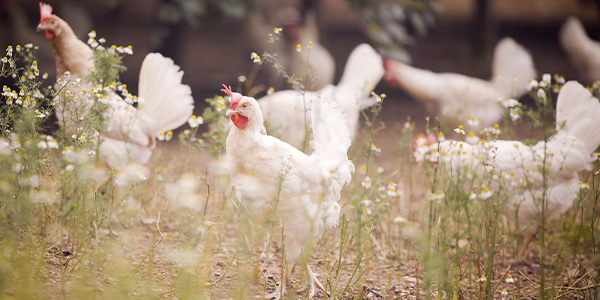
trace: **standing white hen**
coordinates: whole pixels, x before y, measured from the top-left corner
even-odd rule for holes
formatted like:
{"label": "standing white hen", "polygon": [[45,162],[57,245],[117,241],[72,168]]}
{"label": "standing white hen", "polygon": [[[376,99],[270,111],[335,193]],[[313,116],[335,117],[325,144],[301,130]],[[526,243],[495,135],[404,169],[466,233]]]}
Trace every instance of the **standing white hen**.
{"label": "standing white hen", "polygon": [[584,79],[591,83],[600,79],[600,42],[594,41],[588,37],[580,20],[575,17],[569,17],[564,23],[561,29],[559,38],[562,47],[570,59],[582,75]]}
{"label": "standing white hen", "polygon": [[[346,156],[351,142],[343,114],[331,99],[323,98],[315,98],[312,104],[313,136],[312,145],[314,152],[309,156],[275,137],[264,134],[263,115],[258,102],[253,98],[232,92],[228,86],[221,90],[231,96],[231,103],[227,112],[233,122],[226,141],[227,166],[236,188],[238,200],[254,214],[260,214],[265,211],[275,214],[276,219],[280,220],[283,227],[287,262],[294,262],[299,258],[303,248],[328,229],[337,226],[340,214],[339,200],[342,187],[350,182],[353,166]],[[311,298],[315,291],[315,285],[324,289],[308,264],[306,265],[310,285],[309,294]],[[287,274],[282,274],[280,290],[284,293]]]}
{"label": "standing white hen", "polygon": [[360,44],[349,55],[342,77],[337,86],[329,85],[315,92],[302,92],[294,90],[284,90],[263,97],[258,100],[264,115],[265,122],[271,134],[285,141],[299,149],[303,149],[307,141],[306,133],[310,131],[310,114],[308,114],[312,101],[317,98],[333,99],[346,115],[350,136],[353,141],[358,125],[360,111],[375,104],[378,99],[369,96],[371,92],[384,75],[384,70],[381,56],[368,44]]}
{"label": "standing white hen", "polygon": [[[157,53],[147,54],[142,64],[139,82],[139,101],[137,109],[112,91],[104,101],[109,105],[105,115],[105,127],[101,134],[99,153],[100,159],[113,168],[120,168],[130,160],[135,159],[143,164],[148,161],[156,144],[156,139],[160,131],[172,130],[184,124],[192,114],[194,106],[190,86],[181,83],[183,72],[172,60]],[[93,50],[86,44],[77,38],[68,24],[57,16],[52,14],[52,6],[40,2],[40,22],[37,28],[50,42],[56,62],[57,78],[68,71],[72,77],[83,79],[78,91],[92,88],[92,83],[86,80],[93,67]],[[90,110],[93,104],[85,101],[72,101],[73,107],[67,107],[63,98],[59,97],[55,110],[59,123],[68,132],[75,132],[79,122],[85,122],[79,117]]]}
{"label": "standing white hen", "polygon": [[463,124],[468,120],[475,117],[481,126],[488,127],[501,120],[505,108],[498,101],[512,98],[518,98],[527,92],[526,88],[530,80],[536,76],[533,60],[527,50],[510,38],[503,38],[496,46],[494,53],[492,68],[492,78],[488,81],[455,73],[437,73],[412,67],[396,61],[386,60],[385,64],[386,72],[386,78],[391,84],[399,86],[414,98],[425,103],[431,112],[448,119],[449,125],[454,127]]}
{"label": "standing white hen", "polygon": [[[548,218],[565,212],[571,206],[578,195],[579,172],[592,169],[595,158],[591,155],[600,145],[600,135],[594,128],[600,128],[600,102],[584,87],[573,80],[563,86],[558,96],[556,112],[556,134],[549,138],[548,142],[541,141],[530,147],[518,141],[500,140],[475,145],[449,140],[432,144],[429,150],[442,153],[442,160],[449,160],[453,170],[461,169],[483,174],[492,167],[507,178],[507,184],[515,191],[509,200],[512,205],[519,205],[518,225],[524,228],[537,218],[540,208],[538,204],[543,195],[543,183],[542,168],[544,157],[548,163],[547,188]],[[514,210],[509,205],[503,212],[508,216],[514,216]],[[532,235],[537,230],[535,222],[525,233]]]}

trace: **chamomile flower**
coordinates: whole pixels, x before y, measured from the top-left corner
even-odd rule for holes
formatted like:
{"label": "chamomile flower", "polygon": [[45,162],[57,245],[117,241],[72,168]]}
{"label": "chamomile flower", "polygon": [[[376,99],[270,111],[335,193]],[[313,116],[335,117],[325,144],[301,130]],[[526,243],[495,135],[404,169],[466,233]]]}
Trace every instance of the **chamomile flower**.
{"label": "chamomile flower", "polygon": [[370,147],[371,151],[373,151],[376,155],[381,153],[381,149],[378,147],[373,143],[371,143]]}
{"label": "chamomile flower", "polygon": [[203,124],[203,117],[201,116],[197,116],[193,115],[189,118],[188,123],[191,128],[195,128],[202,124]]}
{"label": "chamomile flower", "polygon": [[519,119],[520,117],[520,110],[517,108],[511,108],[509,111],[509,115],[512,121],[515,121]]}
{"label": "chamomile flower", "polygon": [[533,89],[538,87],[538,82],[536,80],[532,79],[531,79],[528,84],[527,89],[528,91],[532,91]]}
{"label": "chamomile flower", "polygon": [[487,279],[485,275],[483,275],[477,280],[482,283],[483,283],[487,281]]}
{"label": "chamomile flower", "polygon": [[552,78],[551,74],[547,73],[546,73],[542,75],[542,81],[538,84],[542,87],[545,87],[549,85],[551,82],[551,78]]}
{"label": "chamomile flower", "polygon": [[441,142],[445,141],[445,137],[443,132],[440,131],[437,136],[437,140],[440,142]]}
{"label": "chamomile flower", "polygon": [[479,142],[479,138],[477,137],[473,131],[470,131],[468,136],[466,137],[465,141],[470,144],[474,145],[478,143]]}
{"label": "chamomile flower", "polygon": [[367,167],[365,165],[361,165],[359,168],[359,173],[364,175],[365,174],[366,174]]}
{"label": "chamomile flower", "polygon": [[57,149],[59,148],[59,146],[56,139],[52,138],[53,137],[50,137],[51,139],[47,141],[48,148]]}
{"label": "chamomile flower", "polygon": [[403,223],[407,221],[407,219],[403,217],[401,216],[403,215],[398,215],[391,221],[394,223]]}
{"label": "chamomile flower", "polygon": [[274,93],[275,91],[274,87],[269,87],[267,91],[267,95],[270,95]]}
{"label": "chamomile flower", "polygon": [[467,124],[473,127],[477,127],[479,125],[479,121],[474,117],[473,117],[468,120],[467,119]]}
{"label": "chamomile flower", "polygon": [[557,74],[555,74],[554,77],[555,82],[558,84],[563,84],[565,83],[565,79],[564,76]]}
{"label": "chamomile flower", "polygon": [[479,198],[484,200],[489,198],[491,197],[493,193],[492,192],[489,188],[490,187],[485,186],[482,190],[482,191],[478,196]]}
{"label": "chamomile flower", "polygon": [[545,98],[546,96],[546,95],[545,91],[541,88],[539,88],[536,93],[537,97],[540,98]]}
{"label": "chamomile flower", "polygon": [[502,102],[500,103],[506,108],[511,108],[520,106],[521,104],[518,100],[511,98],[508,99],[500,101]]}
{"label": "chamomile flower", "polygon": [[12,46],[9,45],[6,50],[6,56],[11,57],[12,57],[13,51],[13,50]]}
{"label": "chamomile flower", "polygon": [[277,27],[275,28],[274,29],[274,33],[276,34],[280,34],[282,32],[282,28]]}
{"label": "chamomile flower", "polygon": [[396,197],[398,195],[396,190],[397,184],[393,182],[391,182],[388,184],[388,188],[387,195],[389,197]]}
{"label": "chamomile flower", "polygon": [[297,52],[300,53],[302,49],[301,50],[301,45],[299,44],[297,44],[296,49]]}
{"label": "chamomile flower", "polygon": [[445,198],[445,193],[444,191],[440,191],[440,192],[436,194],[437,193],[431,193],[429,197],[430,200],[438,202]]}
{"label": "chamomile flower", "polygon": [[256,52],[252,52],[251,55],[251,59],[252,59],[254,63],[259,63],[261,62],[261,58],[260,57]]}
{"label": "chamomile flower", "polygon": [[458,134],[462,134],[464,135],[465,133],[463,125],[458,126],[460,127],[454,129],[454,132]]}
{"label": "chamomile flower", "polygon": [[360,205],[361,204],[367,207],[371,205],[372,201],[368,199],[368,196],[367,198],[366,196],[362,198],[364,199],[360,201]]}
{"label": "chamomile flower", "polygon": [[507,278],[505,280],[506,283],[514,283],[517,281],[511,276],[513,275],[508,274]]}
{"label": "chamomile flower", "polygon": [[311,49],[313,46],[313,42],[311,41],[308,42],[308,47],[306,48]]}
{"label": "chamomile flower", "polygon": [[361,183],[361,186],[365,189],[370,189],[372,187],[371,178],[368,176],[367,175]]}
{"label": "chamomile flower", "polygon": [[581,181],[579,181],[578,186],[580,190],[589,189],[589,184],[585,183]]}
{"label": "chamomile flower", "polygon": [[166,132],[165,135],[165,141],[169,141],[171,140],[173,136],[173,132],[170,130]]}
{"label": "chamomile flower", "polygon": [[45,142],[47,141],[42,141],[44,140],[40,141],[37,143],[37,147],[40,149],[47,149],[48,147],[47,143]]}
{"label": "chamomile flower", "polygon": [[494,127],[490,127],[484,128],[484,132],[488,134],[495,135],[500,135],[501,133],[500,127],[498,123],[496,123],[492,126]]}

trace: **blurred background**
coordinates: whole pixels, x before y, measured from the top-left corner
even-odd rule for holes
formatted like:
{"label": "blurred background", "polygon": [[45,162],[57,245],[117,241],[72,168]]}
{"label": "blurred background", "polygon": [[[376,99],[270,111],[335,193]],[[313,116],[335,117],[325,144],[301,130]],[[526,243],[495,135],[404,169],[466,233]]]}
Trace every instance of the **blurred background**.
{"label": "blurred background", "polygon": [[[205,105],[204,99],[218,93],[221,83],[237,85],[239,75],[248,76],[254,66],[249,53],[269,51],[268,36],[276,26],[284,28],[284,38],[291,47],[278,49],[283,57],[286,52],[294,52],[300,38],[292,35],[294,25],[318,35],[314,40],[330,52],[335,63],[333,82],[339,81],[348,55],[356,45],[365,42],[373,44],[383,56],[410,62],[414,66],[436,72],[455,72],[486,79],[491,78],[491,56],[496,40],[509,35],[531,51],[539,77],[543,73],[560,73],[567,79],[578,79],[585,83],[560,47],[558,36],[560,27],[567,17],[573,15],[582,21],[589,36],[596,40],[600,40],[600,0],[351,0],[116,0],[55,0],[47,2],[54,7],[54,13],[66,20],[82,40],[86,41],[88,32],[94,30],[110,44],[133,46],[134,55],[125,57],[123,62],[128,69],[121,77],[133,93],[137,93],[137,78],[142,60],[148,52],[158,51],[174,59],[185,71],[183,81],[192,87],[198,114]],[[2,46],[31,43],[40,47],[38,54],[40,71],[49,73],[51,79],[55,78],[54,60],[48,42],[35,29],[39,21],[39,2],[26,0],[0,0],[0,42]],[[413,100],[397,88],[392,88],[383,80],[375,90],[379,93],[386,93],[389,99],[384,106],[383,118],[405,120],[410,114],[413,120],[422,120],[426,114],[421,104]],[[271,64],[264,64],[254,84],[277,89],[289,88],[283,80],[273,75]]]}

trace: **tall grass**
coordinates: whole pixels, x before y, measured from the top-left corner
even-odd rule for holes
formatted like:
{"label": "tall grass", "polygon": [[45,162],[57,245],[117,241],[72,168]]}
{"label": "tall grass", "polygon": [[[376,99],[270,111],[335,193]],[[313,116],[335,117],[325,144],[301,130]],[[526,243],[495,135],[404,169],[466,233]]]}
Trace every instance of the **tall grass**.
{"label": "tall grass", "polygon": [[[350,149],[356,167],[353,182],[345,188],[341,201],[344,212],[339,226],[316,240],[295,268],[282,263],[288,250],[271,246],[272,237],[284,235],[277,219],[258,219],[238,202],[223,163],[224,147],[230,121],[224,116],[227,100],[219,96],[209,97],[202,118],[196,118],[171,142],[172,133],[165,133],[150,165],[133,163],[120,170],[109,170],[99,162],[105,108],[102,99],[109,91],[129,95],[117,78],[122,69],[122,54],[95,49],[95,75],[89,78],[95,90],[83,91],[80,79],[68,77],[51,84],[39,70],[50,67],[35,64],[36,46],[14,47],[3,62],[0,75],[14,82],[3,90],[0,111],[0,237],[0,298],[15,299],[246,299],[269,294],[282,284],[281,272],[291,272],[290,298],[304,298],[306,294],[294,292],[304,287],[299,265],[309,262],[328,292],[318,294],[319,298],[338,299],[362,298],[397,299],[486,299],[600,297],[600,241],[598,209],[600,193],[597,162],[592,172],[581,174],[582,192],[571,210],[557,218],[548,218],[546,192],[536,200],[542,211],[532,224],[539,225],[537,238],[521,255],[519,251],[526,229],[516,225],[512,217],[519,214],[518,208],[506,204],[514,188],[495,167],[494,157],[482,157],[485,172],[453,167],[452,156],[433,152],[421,158],[415,155],[413,140],[417,131],[464,140],[473,137],[438,128],[419,128],[409,119],[397,134],[381,121],[381,110],[391,98],[376,94],[382,101],[363,113],[361,138]],[[545,141],[553,134],[552,88],[545,86],[543,97],[534,92],[531,110],[521,106],[524,124],[514,125],[507,121],[503,127],[476,134],[479,140],[501,139],[530,123]],[[57,108],[72,110],[73,120],[62,118],[63,125],[50,132],[49,115],[61,113]],[[381,134],[394,134],[390,144],[375,145]],[[307,77],[287,76],[301,90]],[[545,159],[538,164],[545,175],[552,162]],[[78,124],[73,132],[64,131],[68,121]],[[412,210],[409,201],[418,201],[419,210]],[[261,56],[276,63],[276,54]],[[543,187],[547,190],[553,179],[548,177]],[[249,74],[246,89],[253,89]],[[91,105],[85,111],[78,105]]]}

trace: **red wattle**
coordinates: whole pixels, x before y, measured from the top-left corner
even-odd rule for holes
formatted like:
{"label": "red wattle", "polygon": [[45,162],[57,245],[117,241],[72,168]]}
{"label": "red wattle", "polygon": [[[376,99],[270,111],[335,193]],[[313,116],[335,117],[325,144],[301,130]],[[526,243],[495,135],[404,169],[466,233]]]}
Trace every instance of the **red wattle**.
{"label": "red wattle", "polygon": [[54,33],[48,30],[44,30],[46,31],[43,31],[43,33],[47,39],[51,39],[54,38],[55,34],[54,36]]}
{"label": "red wattle", "polygon": [[240,114],[233,114],[232,116],[231,114],[231,119],[235,126],[240,129],[244,129],[246,127],[249,120],[247,117],[239,115]]}

